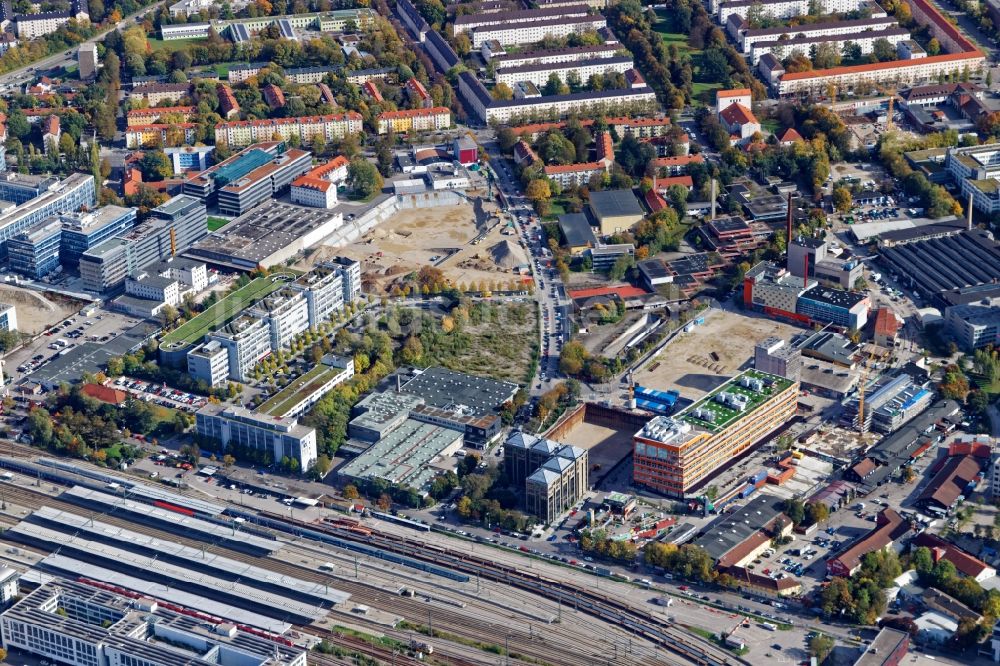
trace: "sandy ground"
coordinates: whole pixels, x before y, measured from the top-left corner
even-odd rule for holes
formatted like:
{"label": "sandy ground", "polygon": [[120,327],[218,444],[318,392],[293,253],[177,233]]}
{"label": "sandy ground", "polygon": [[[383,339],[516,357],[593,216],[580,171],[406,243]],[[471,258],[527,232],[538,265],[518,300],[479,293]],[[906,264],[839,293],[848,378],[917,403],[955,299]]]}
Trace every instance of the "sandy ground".
{"label": "sandy ground", "polygon": [[21,332],[30,335],[35,335],[54,324],[79,311],[81,303],[26,289],[0,283],[0,302],[15,305],[18,327]]}
{"label": "sandy ground", "polygon": [[609,472],[615,465],[632,451],[632,431],[622,431],[593,424],[582,421],[557,440],[562,443],[569,444],[587,450],[589,454],[589,462],[591,467],[590,478],[591,485],[596,486],[603,476]]}
{"label": "sandy ground", "polygon": [[[685,398],[695,400],[718,386],[741,369],[752,366],[754,345],[768,336],[781,337],[787,341],[794,335],[805,330],[779,321],[737,313],[713,310],[703,324],[690,333],[683,334],[635,374],[635,383],[658,390],[676,390]],[[710,356],[713,352],[719,356],[717,361]]]}
{"label": "sandy ground", "polygon": [[[396,214],[388,221],[379,225],[358,242],[341,248],[321,248],[309,261],[318,261],[326,258],[325,254],[347,256],[362,262],[363,279],[371,285],[386,289],[390,287],[393,279],[416,270],[425,265],[436,265],[454,285],[496,281],[503,283],[518,277],[510,271],[497,266],[490,255],[490,248],[505,239],[517,245],[517,234],[501,235],[504,224],[497,224],[496,207],[487,203],[478,211],[472,204],[462,204],[407,210]],[[471,243],[487,228],[490,232],[476,244]]]}

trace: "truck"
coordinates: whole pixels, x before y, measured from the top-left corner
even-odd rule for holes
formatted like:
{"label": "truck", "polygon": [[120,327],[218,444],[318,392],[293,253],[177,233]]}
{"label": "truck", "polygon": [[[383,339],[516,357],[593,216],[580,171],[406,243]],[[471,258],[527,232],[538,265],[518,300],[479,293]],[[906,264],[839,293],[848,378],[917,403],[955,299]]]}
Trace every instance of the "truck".
{"label": "truck", "polygon": [[765,629],[769,631],[776,631],[778,627],[774,624],[769,622],[765,622],[760,624],[760,626]]}

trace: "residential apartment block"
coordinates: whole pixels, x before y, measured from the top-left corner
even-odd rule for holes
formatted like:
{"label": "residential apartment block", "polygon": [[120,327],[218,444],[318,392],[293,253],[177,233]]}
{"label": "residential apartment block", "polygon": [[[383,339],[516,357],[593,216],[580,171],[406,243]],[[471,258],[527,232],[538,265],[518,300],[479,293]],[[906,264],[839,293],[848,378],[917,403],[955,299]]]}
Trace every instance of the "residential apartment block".
{"label": "residential apartment block", "polygon": [[473,48],[480,49],[485,42],[494,40],[504,45],[534,44],[543,40],[547,37],[564,37],[592,30],[599,30],[606,27],[606,20],[600,15],[582,15],[580,16],[538,20],[528,20],[516,23],[509,23],[479,27],[472,30]]}
{"label": "residential apartment block", "polygon": [[139,126],[162,123],[164,117],[168,117],[172,122],[179,120],[182,122],[189,122],[197,112],[197,107],[191,106],[171,106],[169,107],[156,107],[130,110],[126,114],[126,123],[127,127]]}
{"label": "residential apartment block", "polygon": [[328,143],[351,134],[359,134],[362,130],[362,116],[355,112],[325,115],[224,122],[216,125],[215,132],[216,143],[228,145],[232,148],[242,148],[256,143],[279,140],[287,141],[294,137],[298,139],[301,145],[306,145],[316,136],[320,136]]}
{"label": "residential apartment block", "polygon": [[384,112],[377,117],[378,134],[382,135],[390,132],[399,133],[432,131],[450,128],[452,123],[450,108],[442,107],[433,107]]}
{"label": "residential apartment block", "polygon": [[831,45],[838,53],[850,45],[857,45],[862,55],[873,54],[876,42],[884,40],[894,47],[911,40],[909,30],[896,27],[875,31],[866,31],[858,33],[844,33],[832,35],[787,38],[786,34],[776,39],[755,42],[750,50],[750,62],[756,66],[763,55],[769,53],[782,60],[797,52],[807,56],[816,48],[825,44]]}
{"label": "residential apartment block", "polygon": [[81,0],[71,0],[69,9],[62,11],[53,11],[14,15],[13,21],[18,38],[25,41],[33,39],[56,32],[60,27],[68,24],[70,20],[89,21],[89,12],[86,3]]}
{"label": "residential apartment block", "polygon": [[673,417],[657,416],[634,435],[633,482],[673,497],[683,498],[713,474],[785,423],[796,411],[799,385],[796,381],[749,369]]}
{"label": "residential apartment block", "polygon": [[[490,13],[477,12],[456,17],[454,23],[454,31],[456,35],[469,33],[483,27],[506,26],[544,20],[555,20],[572,17],[584,17],[590,13],[590,8],[584,4],[575,4],[570,6],[545,9],[531,9]],[[478,47],[482,44],[473,46]]]}
{"label": "residential apartment block", "polygon": [[461,72],[458,78],[459,91],[468,108],[481,122],[509,124],[513,122],[553,116],[562,117],[572,113],[596,115],[608,115],[614,113],[627,113],[631,115],[642,115],[655,111],[657,106],[655,93],[650,88],[595,91],[503,101],[494,100],[481,82],[468,72]]}
{"label": "residential apartment block", "polygon": [[139,149],[149,147],[175,147],[192,144],[195,140],[197,125],[193,123],[181,122],[182,123],[139,125],[127,126],[125,133],[126,147],[130,149]]}
{"label": "residential apartment block", "polygon": [[[734,14],[745,20],[749,17],[752,8],[756,8],[762,18],[784,19],[809,15],[811,7],[809,0],[712,0],[709,4],[711,13],[716,14],[718,22],[722,25],[726,25],[727,19]],[[863,4],[867,4],[865,0],[824,0],[822,4],[823,12],[829,14],[839,14],[857,11]]]}
{"label": "residential apartment block", "polygon": [[495,81],[512,86],[519,82],[528,81],[538,86],[544,86],[553,74],[565,83],[570,72],[574,72],[578,76],[580,81],[585,83],[593,75],[603,76],[608,74],[619,73],[623,74],[635,65],[631,56],[612,56],[614,57],[547,63],[533,63],[515,66],[507,66],[497,67]]}
{"label": "residential apartment block", "polygon": [[612,44],[598,44],[600,45],[531,50],[493,56],[489,60],[497,70],[532,64],[550,64],[572,62],[582,60],[592,60],[604,58],[611,58],[625,51],[620,45]]}
{"label": "residential apartment block", "polygon": [[191,94],[191,83],[151,83],[134,87],[128,94],[129,101],[145,101],[149,107],[158,107],[170,103],[175,103]]}

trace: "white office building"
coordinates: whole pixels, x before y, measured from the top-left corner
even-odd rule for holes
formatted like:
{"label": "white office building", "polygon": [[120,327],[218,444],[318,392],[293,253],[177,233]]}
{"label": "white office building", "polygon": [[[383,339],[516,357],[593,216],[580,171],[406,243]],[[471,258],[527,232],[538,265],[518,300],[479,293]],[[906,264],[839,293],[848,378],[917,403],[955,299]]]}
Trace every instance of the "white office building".
{"label": "white office building", "polygon": [[258,302],[249,312],[250,316],[262,318],[267,324],[269,329],[271,350],[275,351],[289,346],[294,337],[308,329],[310,325],[308,304],[303,292],[290,289],[282,289]]}
{"label": "white office building", "polygon": [[247,448],[270,453],[276,463],[284,459],[295,460],[302,471],[308,470],[317,460],[316,429],[302,425],[295,419],[255,413],[238,406],[209,403],[196,413],[196,430],[198,435],[219,443],[223,449],[230,446]]}
{"label": "white office building", "polygon": [[229,376],[229,352],[218,340],[211,340],[190,351],[187,355],[188,374],[196,380],[201,380],[213,388],[224,384]]}
{"label": "white office building", "polygon": [[243,315],[221,329],[209,334],[208,341],[214,340],[227,350],[228,358],[229,376],[236,381],[245,382],[250,378],[256,364],[272,352],[270,326],[267,321],[247,315]]}

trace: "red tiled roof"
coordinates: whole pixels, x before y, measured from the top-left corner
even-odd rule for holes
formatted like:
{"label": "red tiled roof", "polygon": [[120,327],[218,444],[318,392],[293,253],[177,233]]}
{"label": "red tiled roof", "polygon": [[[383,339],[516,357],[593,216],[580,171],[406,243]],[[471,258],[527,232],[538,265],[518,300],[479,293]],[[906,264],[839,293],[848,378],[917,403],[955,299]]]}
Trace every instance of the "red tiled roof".
{"label": "red tiled roof", "polygon": [[925,531],[915,537],[911,545],[911,549],[923,546],[940,553],[936,560],[942,558],[952,563],[960,573],[973,578],[980,576],[983,572],[991,568],[987,564],[953,544]]}
{"label": "red tiled roof", "polygon": [[406,88],[414,94],[418,96],[421,100],[425,100],[429,98],[429,95],[426,89],[420,81],[415,78],[411,78],[406,83]]}
{"label": "red tiled roof", "polygon": [[659,178],[656,180],[657,188],[662,191],[674,185],[679,185],[688,188],[693,188],[693,180],[691,176],[687,175],[682,175],[673,177]]}
{"label": "red tiled roof", "polygon": [[529,144],[522,140],[519,140],[514,147],[515,159],[519,162],[525,159],[529,159],[532,164],[539,159],[536,154]]}
{"label": "red tiled roof", "polygon": [[565,173],[588,172],[603,170],[604,166],[597,162],[589,162],[587,163],[578,163],[563,165],[554,165],[545,167],[543,172],[547,175],[552,175]]}
{"label": "red tiled roof", "polygon": [[645,201],[653,213],[656,213],[665,209],[668,205],[666,201],[652,188],[645,193]]}
{"label": "red tiled roof", "polygon": [[628,285],[621,285],[617,286],[599,287],[569,291],[570,299],[589,298],[598,296],[613,295],[617,295],[622,298],[632,298],[642,296],[648,294],[646,290]]}
{"label": "red tiled roof", "polygon": [[804,140],[800,133],[798,133],[796,129],[789,127],[779,136],[778,141],[781,143],[785,143],[798,141],[802,141]]}
{"label": "red tiled roof", "polygon": [[851,470],[857,477],[863,479],[875,470],[877,464],[870,458],[867,457],[852,467]]}
{"label": "red tiled roof", "polygon": [[724,99],[733,97],[748,96],[752,95],[752,91],[747,88],[723,90],[717,91],[717,99]]}
{"label": "red tiled roof", "polygon": [[159,116],[166,114],[187,114],[194,113],[197,109],[193,106],[173,106],[169,107],[153,107],[142,109],[137,109],[126,112],[128,117]]}
{"label": "red tiled roof", "polygon": [[668,157],[656,158],[653,162],[653,166],[658,168],[662,167],[681,166],[694,163],[704,163],[704,156],[700,154],[695,154],[693,155],[687,155]]}
{"label": "red tiled roof", "polygon": [[742,104],[733,103],[721,111],[720,116],[727,125],[733,125],[760,124],[751,110]]}
{"label": "red tiled roof", "polygon": [[44,126],[45,127],[44,134],[49,135],[54,135],[60,133],[60,121],[58,115],[52,114],[46,118]]}
{"label": "red tiled roof", "polygon": [[128,399],[128,394],[123,391],[102,385],[98,384],[88,383],[83,386],[81,390],[84,394],[99,401],[109,404],[117,405],[124,404]]}
{"label": "red tiled roof", "polygon": [[613,142],[610,132],[603,131],[605,132],[599,132],[595,138],[596,152],[598,161],[606,160],[614,161]]}
{"label": "red tiled roof", "polygon": [[846,66],[802,72],[787,73],[780,77],[782,81],[802,80],[864,72],[884,71],[902,67],[907,67],[948,62],[954,62],[974,58],[983,57],[982,53],[976,50],[953,54],[946,54],[910,60],[894,61],[850,66]]}
{"label": "red tiled roof", "polygon": [[844,552],[828,561],[828,569],[835,575],[846,575],[853,571],[860,565],[862,557],[868,553],[883,549],[904,535],[909,529],[908,525],[895,510],[888,508],[877,514],[877,526],[864,537],[856,542]]}
{"label": "red tiled roof", "polygon": [[876,312],[875,327],[875,331],[876,335],[894,336],[897,332],[899,327],[899,320],[893,311],[888,308],[881,308]]}
{"label": "red tiled roof", "polygon": [[409,118],[446,114],[450,114],[450,110],[445,107],[430,107],[432,108],[409,109],[383,112],[378,118],[381,119]]}
{"label": "red tiled roof", "polygon": [[325,192],[336,185],[332,182],[325,177],[336,169],[346,165],[350,162],[344,156],[340,155],[316,167],[294,180],[291,185],[293,187],[305,187]]}
{"label": "red tiled roof", "polygon": [[726,552],[719,559],[716,565],[720,568],[725,568],[736,565],[740,561],[745,559],[753,552],[772,539],[771,537],[762,530],[758,530]]}
{"label": "red tiled roof", "polygon": [[625,72],[625,77],[627,81],[630,85],[641,83],[645,83],[645,79],[637,69],[632,68]]}
{"label": "red tiled roof", "polygon": [[277,109],[285,106],[286,102],[283,91],[278,87],[269,83],[262,90],[263,96],[265,100],[272,109]]}
{"label": "red tiled roof", "polygon": [[240,107],[231,89],[224,84],[220,83],[217,86],[217,92],[219,100],[219,107],[223,115],[227,115],[232,111],[239,111]]}
{"label": "red tiled roof", "polygon": [[795,589],[801,587],[800,581],[790,576],[780,579],[774,579],[770,577],[755,573],[743,567],[729,567],[727,572],[737,581],[737,585],[743,584],[747,584],[752,587],[766,589],[776,592],[782,592]]}
{"label": "red tiled roof", "polygon": [[927,485],[916,501],[922,503],[936,502],[941,509],[950,509],[967,486],[980,472],[979,462],[971,455],[960,455],[947,458],[944,464]]}
{"label": "red tiled roof", "polygon": [[375,81],[367,81],[361,85],[365,92],[376,101],[380,102],[385,100],[384,99],[374,82]]}
{"label": "red tiled roof", "polygon": [[312,116],[277,118],[255,120],[235,121],[218,123],[215,127],[216,129],[243,126],[258,126],[279,125],[305,123],[349,121],[361,122],[362,116],[356,112],[345,112],[347,113],[320,115],[322,116]]}

